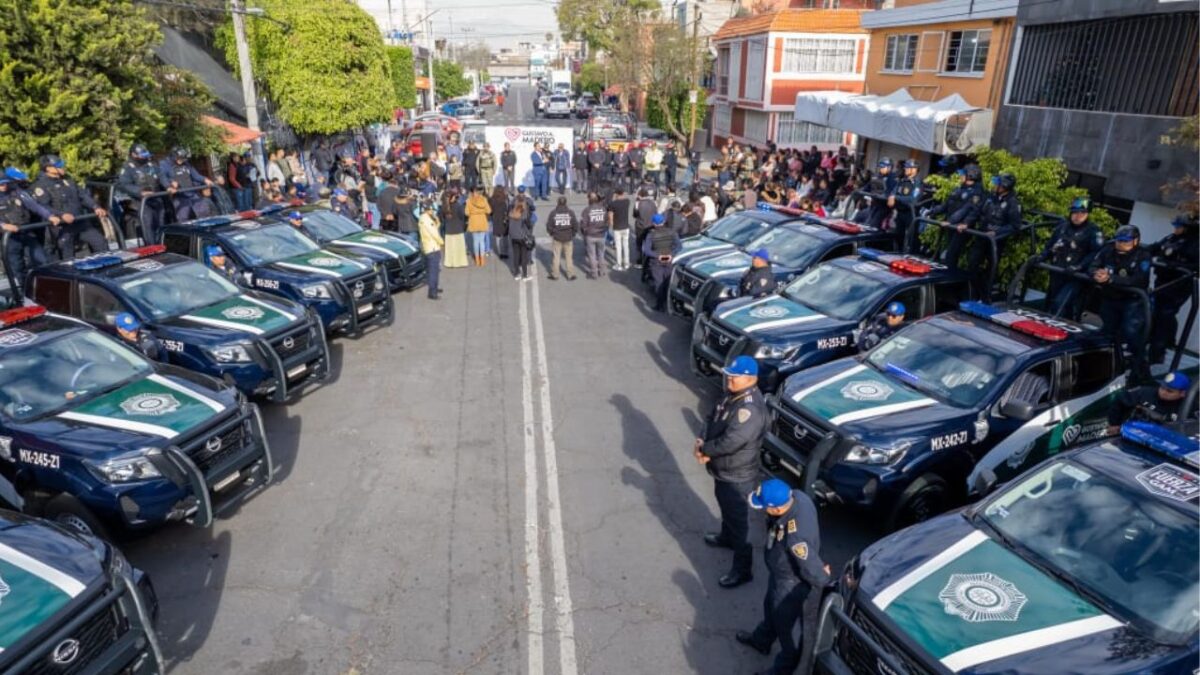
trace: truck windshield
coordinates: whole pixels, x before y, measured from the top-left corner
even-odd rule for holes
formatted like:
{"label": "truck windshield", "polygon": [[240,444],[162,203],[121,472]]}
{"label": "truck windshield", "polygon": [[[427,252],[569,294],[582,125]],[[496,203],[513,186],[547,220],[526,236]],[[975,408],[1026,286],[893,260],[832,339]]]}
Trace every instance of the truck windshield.
{"label": "truck windshield", "polygon": [[804,268],[811,264],[822,251],[823,241],[797,229],[781,228],[766,233],[750,242],[745,248],[752,252],[760,248],[766,248],[772,263],[794,268]]}
{"label": "truck windshield", "polygon": [[129,299],[147,312],[156,320],[184,314],[199,308],[221,302],[240,293],[237,287],[208,268],[196,262],[190,262],[167,266],[122,283],[121,288]]}
{"label": "truck windshield", "polygon": [[308,232],[319,241],[326,242],[352,235],[363,231],[363,229],[352,221],[331,211],[319,210],[303,214],[302,221]]}
{"label": "truck windshield", "polygon": [[732,214],[715,221],[703,234],[708,237],[740,246],[747,244],[764,230],[772,227],[769,222],[739,214]]}
{"label": "truck windshield", "polygon": [[149,362],[138,354],[97,331],[79,330],[42,343],[37,343],[25,348],[0,352],[0,414],[9,419],[18,422],[32,419],[79,404],[86,400],[151,374],[153,369]]}
{"label": "truck windshield", "polygon": [[252,266],[269,264],[307,253],[313,252],[319,249],[318,244],[286,223],[239,231],[227,237],[231,244],[236,247]]}
{"label": "truck windshield", "polygon": [[993,497],[979,517],[1069,584],[1077,584],[1119,618],[1137,625],[1161,643],[1184,645],[1195,639],[1200,615],[1200,549],[1194,509],[1190,516],[1143,492],[1138,494],[1132,484],[1121,483],[1084,465],[1064,460],[1048,465]]}
{"label": "truck windshield", "polygon": [[916,323],[897,333],[874,349],[866,359],[870,365],[933,397],[955,406],[970,408],[978,406],[999,381],[1014,367],[1014,355],[985,349],[931,323]]}
{"label": "truck windshield", "polygon": [[871,307],[878,303],[888,288],[875,279],[835,265],[823,264],[802,275],[785,288],[784,295],[823,314],[842,320],[858,320],[864,318]]}

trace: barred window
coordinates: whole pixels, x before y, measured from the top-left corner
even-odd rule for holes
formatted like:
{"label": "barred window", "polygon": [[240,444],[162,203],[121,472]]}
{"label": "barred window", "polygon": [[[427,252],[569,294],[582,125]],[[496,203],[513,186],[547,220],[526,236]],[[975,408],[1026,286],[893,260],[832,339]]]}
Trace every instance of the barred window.
{"label": "barred window", "polygon": [[731,124],[731,118],[732,106],[724,104],[717,104],[714,110],[714,129],[719,133],[726,135],[730,132]]}
{"label": "barred window", "polygon": [[782,71],[794,73],[854,73],[855,67],[856,39],[804,38],[790,38],[784,40],[783,48]]}
{"label": "barred window", "polygon": [[914,34],[894,35],[888,36],[886,46],[884,61],[884,71],[912,72],[918,48],[919,35]]}
{"label": "barred window", "polygon": [[718,53],[718,61],[717,70],[718,74],[716,92],[721,95],[728,95],[729,91],[729,78],[731,54],[729,47],[721,47]]}
{"label": "barred window", "polygon": [[744,131],[743,136],[752,141],[759,143],[766,143],[767,137],[769,118],[768,113],[764,112],[746,110],[745,114]]}
{"label": "barred window", "polygon": [[947,49],[944,72],[953,73],[984,73],[990,44],[991,30],[982,30],[952,31],[950,35],[949,45]]}
{"label": "barred window", "polygon": [[781,113],[778,118],[775,141],[778,146],[809,146],[815,144],[841,144],[843,140],[843,132],[840,130],[793,119],[793,113]]}

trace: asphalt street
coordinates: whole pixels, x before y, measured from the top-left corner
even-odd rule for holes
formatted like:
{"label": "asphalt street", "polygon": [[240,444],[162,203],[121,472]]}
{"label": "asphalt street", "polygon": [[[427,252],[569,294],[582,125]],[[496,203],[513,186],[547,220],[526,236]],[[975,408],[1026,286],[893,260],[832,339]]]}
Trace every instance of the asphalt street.
{"label": "asphalt street", "polygon": [[[755,582],[734,590],[719,589],[716,581],[729,567],[729,553],[706,547],[700,536],[718,525],[711,480],[691,456],[691,443],[718,391],[688,370],[688,324],[650,310],[636,270],[570,282],[546,280],[549,251],[540,222],[537,279],[519,283],[495,257],[484,267],[443,271],[444,298],[434,303],[421,291],[397,296],[395,324],[357,339],[333,342],[333,380],[287,406],[264,404],[265,419],[279,471],[272,486],[206,531],[176,525],[138,538],[124,547],[132,562],[151,573],[161,601],[160,636],[173,673],[278,675],[467,673],[549,675],[603,674],[752,673],[770,662],[733,641],[734,630],[752,627],[759,620],[767,573],[757,557]],[[875,536],[868,524],[843,512],[823,513],[823,557],[837,568]],[[503,112],[489,106],[489,124],[578,124],[534,120],[532,90],[514,87]]]}

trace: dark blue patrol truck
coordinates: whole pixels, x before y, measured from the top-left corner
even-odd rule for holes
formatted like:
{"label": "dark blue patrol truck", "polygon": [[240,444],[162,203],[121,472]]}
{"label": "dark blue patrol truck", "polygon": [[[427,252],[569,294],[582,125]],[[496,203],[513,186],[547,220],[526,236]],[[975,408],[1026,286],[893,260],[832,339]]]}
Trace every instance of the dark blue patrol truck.
{"label": "dark blue patrol truck", "polygon": [[419,249],[419,243],[406,235],[391,232],[366,230],[353,221],[320,206],[309,205],[274,212],[277,218],[286,219],[294,212],[301,214],[301,230],[320,244],[351,255],[367,258],[384,269],[392,291],[411,290],[425,283],[427,272],[425,260]]}

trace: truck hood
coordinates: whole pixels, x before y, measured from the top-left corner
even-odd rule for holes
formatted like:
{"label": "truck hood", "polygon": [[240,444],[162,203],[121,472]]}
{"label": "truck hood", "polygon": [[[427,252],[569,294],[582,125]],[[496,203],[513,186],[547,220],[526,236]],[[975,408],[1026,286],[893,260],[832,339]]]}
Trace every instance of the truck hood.
{"label": "truck hood", "polygon": [[1160,660],[1176,649],[1156,644],[972,525],[961,512],[945,515],[896,533],[867,548],[862,555],[857,600],[876,616],[883,615],[888,631],[902,636],[952,672],[978,675],[1020,672],[1041,674],[1142,672],[1148,661]]}
{"label": "truck hood", "polygon": [[687,267],[704,278],[714,278],[729,282],[736,283],[751,265],[751,256],[743,251],[734,249],[726,253],[695,261]]}
{"label": "truck hood", "polygon": [[199,329],[209,329],[213,337],[220,339],[226,337],[230,331],[260,335],[281,329],[296,321],[300,317],[291,308],[285,309],[283,305],[267,300],[261,300],[245,294],[240,294],[225,300],[164,321],[163,326],[192,331]]}
{"label": "truck hood", "polygon": [[767,342],[797,342],[847,330],[853,326],[853,322],[848,322],[830,317],[792,300],[779,295],[770,295],[759,299],[740,298],[722,303],[713,313],[715,319],[739,332]]}
{"label": "truck hood", "polygon": [[394,259],[406,257],[416,252],[416,248],[408,241],[399,237],[376,232],[362,231],[328,242],[333,246],[347,250],[359,255],[369,256],[373,259]]}
{"label": "truck hood", "polygon": [[158,374],[153,374],[56,414],[52,417],[66,426],[61,432],[62,440],[90,443],[97,427],[124,435],[168,440],[176,438],[228,411],[234,404],[224,401],[229,396],[219,396],[214,392],[201,390],[191,382]]}
{"label": "truck hood", "polygon": [[299,272],[309,276],[314,275],[331,278],[345,278],[360,274],[371,269],[366,263],[350,258],[327,249],[322,248],[318,250],[296,256],[272,263],[266,267],[274,270],[294,274]]}
{"label": "truck hood", "polygon": [[732,244],[703,235],[699,235],[684,239],[681,243],[681,251],[673,257],[676,264],[693,261],[722,252],[731,251],[736,247]]}

